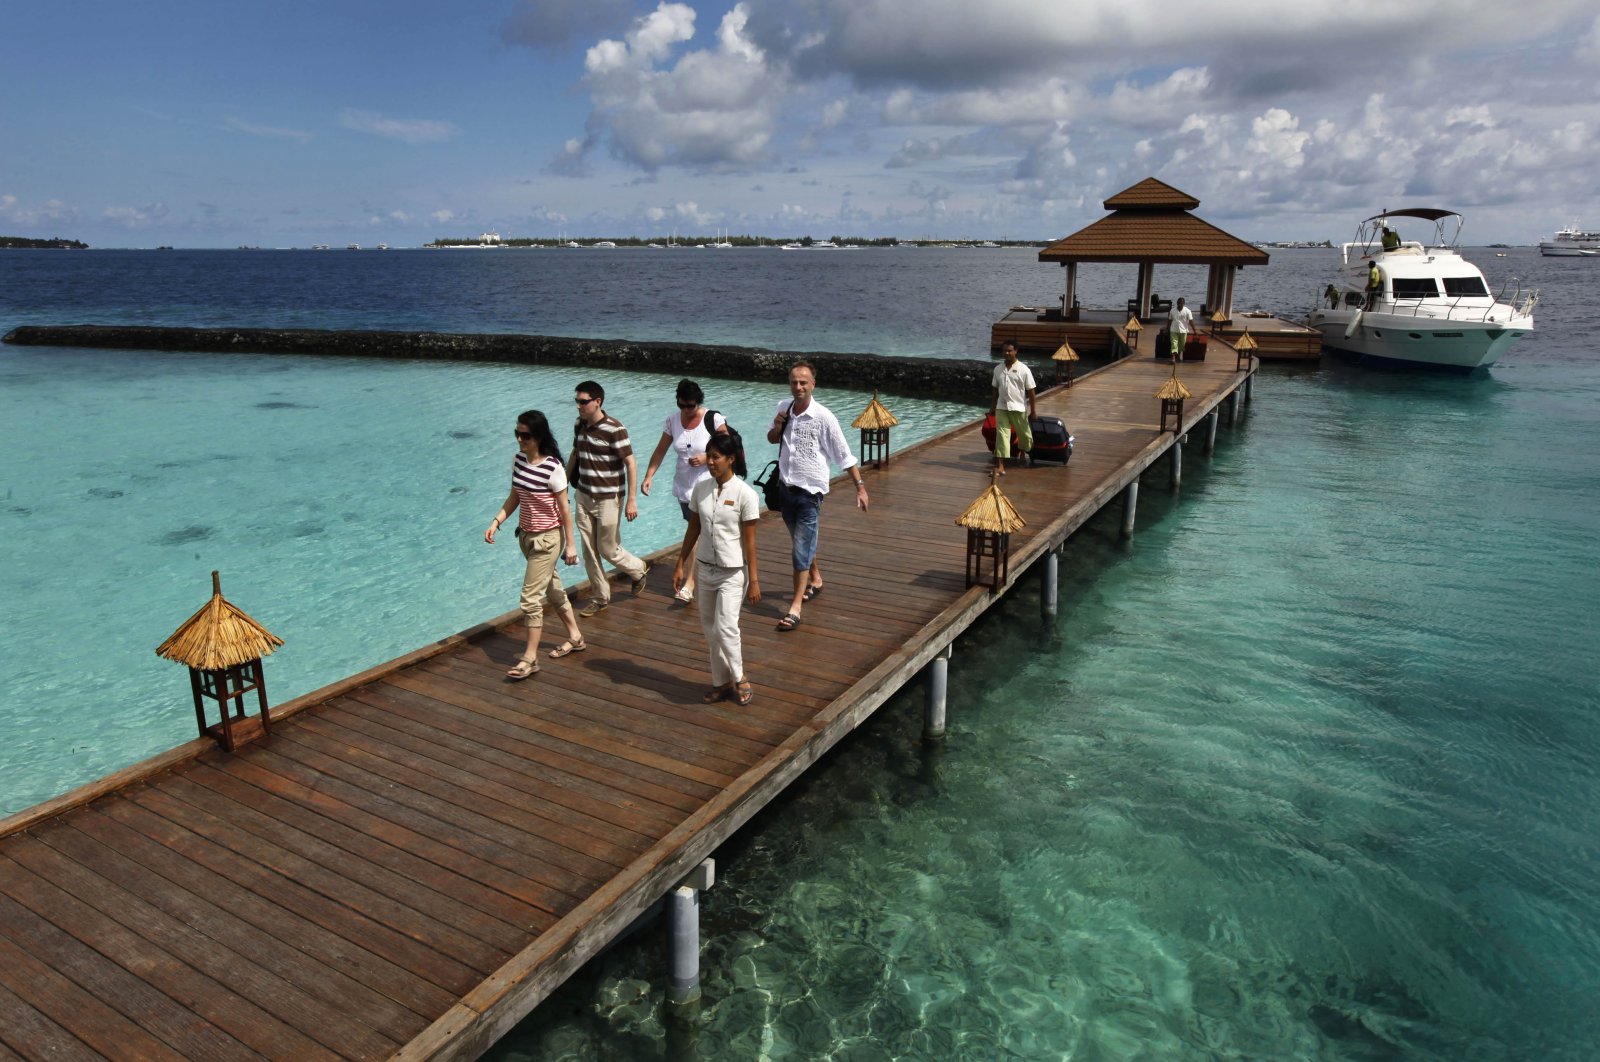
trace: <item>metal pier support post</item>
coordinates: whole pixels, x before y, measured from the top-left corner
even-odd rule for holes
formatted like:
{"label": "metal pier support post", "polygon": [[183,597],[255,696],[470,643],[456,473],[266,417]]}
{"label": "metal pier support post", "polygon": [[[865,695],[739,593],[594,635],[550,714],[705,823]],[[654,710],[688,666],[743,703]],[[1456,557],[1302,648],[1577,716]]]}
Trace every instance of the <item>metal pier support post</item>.
{"label": "metal pier support post", "polygon": [[691,1007],[699,1002],[701,995],[699,980],[699,894],[714,883],[714,862],[709,859],[702,862],[668,897],[671,978],[668,990],[668,1002],[675,1008]]}
{"label": "metal pier support post", "polygon": [[1220,411],[1214,407],[1208,416],[1206,434],[1205,451],[1208,455],[1214,451],[1220,417]]}
{"label": "metal pier support post", "polygon": [[1134,531],[1139,485],[1138,480],[1133,480],[1124,491],[1124,514],[1122,528],[1122,536],[1126,538],[1131,537]]}
{"label": "metal pier support post", "polygon": [[1247,376],[1244,382],[1244,398],[1248,403],[1253,397],[1253,386],[1256,373],[1252,370]]}
{"label": "metal pier support post", "polygon": [[1047,617],[1056,616],[1058,609],[1058,580],[1059,558],[1057,549],[1053,548],[1044,555],[1041,574],[1042,582],[1041,602],[1043,614]]}
{"label": "metal pier support post", "polygon": [[1240,391],[1236,388],[1229,396],[1229,420],[1230,426],[1237,424],[1240,410]]}
{"label": "metal pier support post", "polygon": [[937,741],[944,739],[946,728],[948,680],[948,666],[953,646],[947,644],[929,664],[927,680],[923,737],[925,741]]}
{"label": "metal pier support post", "polygon": [[1171,462],[1171,486],[1175,489],[1181,487],[1183,442],[1180,438],[1175,440],[1170,448]]}

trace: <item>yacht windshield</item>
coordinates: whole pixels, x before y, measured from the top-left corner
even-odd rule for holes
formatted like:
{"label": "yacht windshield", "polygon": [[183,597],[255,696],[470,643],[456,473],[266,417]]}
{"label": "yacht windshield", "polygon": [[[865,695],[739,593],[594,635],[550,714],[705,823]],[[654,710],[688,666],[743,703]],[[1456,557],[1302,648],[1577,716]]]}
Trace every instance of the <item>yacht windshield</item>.
{"label": "yacht windshield", "polygon": [[1426,278],[1397,278],[1392,281],[1393,298],[1398,299],[1437,297],[1439,293],[1434,279],[1430,277]]}
{"label": "yacht windshield", "polygon": [[1453,296],[1487,296],[1489,293],[1482,277],[1470,276],[1468,277],[1442,277],[1445,294]]}

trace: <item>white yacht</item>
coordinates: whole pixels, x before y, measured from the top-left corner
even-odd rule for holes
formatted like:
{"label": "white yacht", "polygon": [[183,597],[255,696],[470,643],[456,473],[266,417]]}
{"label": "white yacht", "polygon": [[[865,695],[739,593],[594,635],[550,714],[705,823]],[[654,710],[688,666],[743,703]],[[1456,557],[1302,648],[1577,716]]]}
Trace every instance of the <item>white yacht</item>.
{"label": "white yacht", "polygon": [[1574,224],[1556,232],[1551,240],[1543,241],[1539,245],[1542,256],[1575,257],[1600,257],[1600,231],[1580,231]]}
{"label": "white yacht", "polygon": [[[1537,292],[1492,295],[1481,271],[1455,250],[1463,219],[1455,212],[1431,208],[1412,208],[1381,213],[1359,223],[1355,241],[1341,245],[1342,261],[1339,273],[1324,295],[1322,304],[1310,313],[1305,324],[1321,332],[1324,346],[1360,356],[1364,360],[1464,371],[1491,366],[1511,343],[1532,329]],[[1401,239],[1390,223],[1396,218],[1431,222],[1435,228],[1433,244]],[[1369,289],[1372,266],[1377,265],[1378,287]],[[1453,231],[1445,235],[1453,218]]]}

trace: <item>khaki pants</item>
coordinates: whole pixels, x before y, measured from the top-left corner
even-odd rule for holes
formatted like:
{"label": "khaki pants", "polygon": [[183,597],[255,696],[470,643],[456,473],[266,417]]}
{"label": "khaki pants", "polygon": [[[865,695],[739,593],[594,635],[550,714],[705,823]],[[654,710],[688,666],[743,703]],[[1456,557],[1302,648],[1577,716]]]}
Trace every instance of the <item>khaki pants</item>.
{"label": "khaki pants", "polygon": [[562,536],[559,527],[545,532],[533,533],[518,531],[518,543],[527,561],[520,603],[526,627],[542,627],[545,605],[559,612],[570,607],[560,578],[556,573],[556,560],[561,547]]}
{"label": "khaki pants", "polygon": [[740,615],[746,584],[745,568],[721,567],[696,561],[698,609],[703,632],[708,644],[710,670],[713,686],[724,686],[743,679]]}
{"label": "khaki pants", "polygon": [[645,563],[621,547],[619,532],[621,505],[621,497],[595,498],[575,488],[572,492],[576,500],[576,523],[583,550],[584,561],[593,600],[608,605],[611,595],[611,588],[606,576],[603,562],[608,562],[631,580],[638,580],[646,574]]}

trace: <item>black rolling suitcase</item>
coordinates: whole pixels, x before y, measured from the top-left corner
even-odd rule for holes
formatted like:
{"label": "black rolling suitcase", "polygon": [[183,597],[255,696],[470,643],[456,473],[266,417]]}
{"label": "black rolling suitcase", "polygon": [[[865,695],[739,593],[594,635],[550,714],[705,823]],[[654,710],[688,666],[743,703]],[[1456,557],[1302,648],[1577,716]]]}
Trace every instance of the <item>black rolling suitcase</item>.
{"label": "black rolling suitcase", "polygon": [[1030,455],[1032,462],[1042,461],[1066,464],[1070,458],[1074,441],[1061,418],[1052,416],[1031,417],[1029,422],[1033,438],[1033,445]]}

